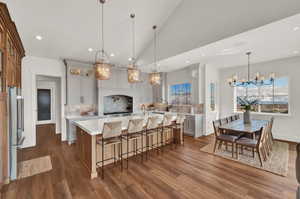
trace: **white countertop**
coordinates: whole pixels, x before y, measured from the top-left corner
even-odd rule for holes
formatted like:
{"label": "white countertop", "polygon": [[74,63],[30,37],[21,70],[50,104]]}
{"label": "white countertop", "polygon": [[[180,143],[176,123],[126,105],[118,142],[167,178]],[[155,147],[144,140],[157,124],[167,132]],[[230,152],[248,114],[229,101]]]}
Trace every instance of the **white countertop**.
{"label": "white countertop", "polygon": [[[98,135],[102,134],[103,126],[105,122],[111,122],[118,121],[122,121],[122,129],[125,130],[127,129],[128,125],[130,119],[135,119],[144,118],[145,125],[146,125],[147,119],[148,117],[144,115],[135,115],[133,116],[129,116],[111,117],[107,117],[103,118],[86,120],[82,121],[75,121],[74,124],[79,127],[86,132],[91,135]],[[163,115],[157,114],[155,114],[156,115],[157,116],[161,118],[161,120],[163,119]],[[154,115],[153,113],[149,115]]]}

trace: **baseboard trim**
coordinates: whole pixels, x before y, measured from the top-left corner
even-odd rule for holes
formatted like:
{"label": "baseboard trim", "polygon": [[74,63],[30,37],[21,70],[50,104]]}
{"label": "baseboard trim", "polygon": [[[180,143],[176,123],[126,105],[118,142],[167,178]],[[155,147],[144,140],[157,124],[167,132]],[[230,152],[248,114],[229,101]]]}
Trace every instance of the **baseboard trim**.
{"label": "baseboard trim", "polygon": [[284,143],[295,144],[296,145],[300,143],[286,140],[278,139],[274,139],[275,141],[286,142]]}

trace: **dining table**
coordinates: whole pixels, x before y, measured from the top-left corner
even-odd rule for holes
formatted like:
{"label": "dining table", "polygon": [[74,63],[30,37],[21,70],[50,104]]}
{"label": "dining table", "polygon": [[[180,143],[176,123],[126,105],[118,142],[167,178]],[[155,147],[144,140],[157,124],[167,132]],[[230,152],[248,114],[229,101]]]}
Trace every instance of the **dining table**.
{"label": "dining table", "polygon": [[261,120],[255,119],[251,120],[251,123],[244,123],[244,120],[240,119],[241,120],[237,120],[224,124],[222,124],[219,128],[220,130],[224,132],[239,133],[243,133],[250,136],[254,139],[255,139],[255,134],[260,131],[263,127],[267,126],[267,125],[269,121],[267,120]]}

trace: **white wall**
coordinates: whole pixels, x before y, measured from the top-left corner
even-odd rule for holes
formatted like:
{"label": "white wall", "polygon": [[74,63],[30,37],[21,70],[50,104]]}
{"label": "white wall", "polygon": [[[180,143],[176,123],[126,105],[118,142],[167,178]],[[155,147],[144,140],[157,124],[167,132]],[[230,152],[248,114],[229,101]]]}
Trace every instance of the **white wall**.
{"label": "white wall", "polygon": [[[278,77],[289,77],[289,90],[290,116],[275,116],[274,128],[273,133],[274,133],[274,137],[279,139],[296,142],[300,142],[300,132],[299,128],[300,114],[300,90],[299,86],[300,68],[300,57],[290,58],[284,59],[268,62],[256,64],[251,66],[252,76],[254,76],[254,72],[258,72],[262,73],[266,75],[271,72],[275,72]],[[221,109],[220,116],[224,117],[232,114],[234,106],[233,99],[233,89],[229,87],[226,81],[229,77],[236,73],[240,76],[246,77],[246,66],[238,67],[223,69],[220,72],[220,89],[221,93],[220,100]],[[257,115],[253,114],[253,118],[265,119],[269,119],[271,116],[261,115]]]}
{"label": "white wall", "polygon": [[36,57],[24,57],[22,64],[22,93],[24,97],[24,135],[26,138],[23,144],[23,147],[31,147],[36,145],[36,105],[35,107],[36,101],[36,76],[39,75],[57,77],[61,79],[61,87],[62,85],[61,94],[61,99],[62,103],[61,108],[61,121],[62,127],[61,131],[62,135],[62,140],[66,140],[66,125],[64,115],[65,91],[65,69],[64,65],[62,61],[58,60]]}
{"label": "white wall", "polygon": [[113,70],[111,79],[109,80],[98,81],[98,107],[99,115],[103,115],[103,98],[104,96],[115,95],[123,95],[132,96],[133,98],[133,112],[139,112],[140,110],[140,104],[145,103],[151,103],[152,101],[152,86],[149,84],[148,79],[148,75],[143,73],[142,76],[143,82],[135,84],[129,84],[128,82],[127,75],[127,71],[125,70]]}
{"label": "white wall", "polygon": [[196,64],[186,68],[167,73],[166,76],[165,93],[166,99],[170,104],[169,97],[169,90],[171,85],[186,83],[190,83],[191,84],[192,96],[192,104],[197,104],[201,103],[199,97],[199,92],[200,87],[198,79],[201,78],[199,75],[201,76],[201,73],[199,73],[199,66],[200,65]]}
{"label": "white wall", "polygon": [[[211,134],[214,132],[213,125],[213,121],[219,118],[219,99],[220,93],[219,86],[220,88],[219,75],[219,71],[217,67],[212,65],[205,65],[204,70],[205,70],[204,75],[205,73],[204,82],[204,91],[205,95],[204,100],[205,98],[204,118],[204,134],[207,135]],[[211,99],[211,93],[210,86],[211,82],[215,84],[215,102],[216,106],[214,111],[212,111],[210,107]]]}

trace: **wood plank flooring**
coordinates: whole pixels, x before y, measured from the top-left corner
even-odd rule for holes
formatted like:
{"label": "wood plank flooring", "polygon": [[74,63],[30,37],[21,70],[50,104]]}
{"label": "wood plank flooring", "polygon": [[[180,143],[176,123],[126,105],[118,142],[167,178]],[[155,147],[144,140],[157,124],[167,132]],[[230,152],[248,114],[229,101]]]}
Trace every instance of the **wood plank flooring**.
{"label": "wood plank flooring", "polygon": [[295,174],[295,163],[296,153],[294,145],[290,145],[289,173],[287,177],[282,177],[225,159],[202,152],[199,149],[211,142],[211,137],[207,137],[196,140],[188,137],[185,140],[185,146],[173,150],[169,149],[165,150],[164,154],[157,156],[155,151],[147,162],[141,164],[139,158],[130,159],[128,170],[120,171],[120,167],[107,168],[104,181],[99,178],[90,180],[85,172],[76,155],[75,145],[69,146],[65,143],[60,143],[60,137],[54,134],[55,128],[50,125],[45,125],[37,127],[37,145],[36,147],[23,150],[23,160],[26,160],[43,156],[50,155],[53,168],[51,171],[17,181],[3,187],[3,199],[83,199],[87,198],[100,199],[120,198],[165,199],[175,199],[179,198],[188,199],[212,199],[216,198],[229,199],[254,199],[252,198],[265,199],[269,198],[276,199],[294,199],[297,185]]}

